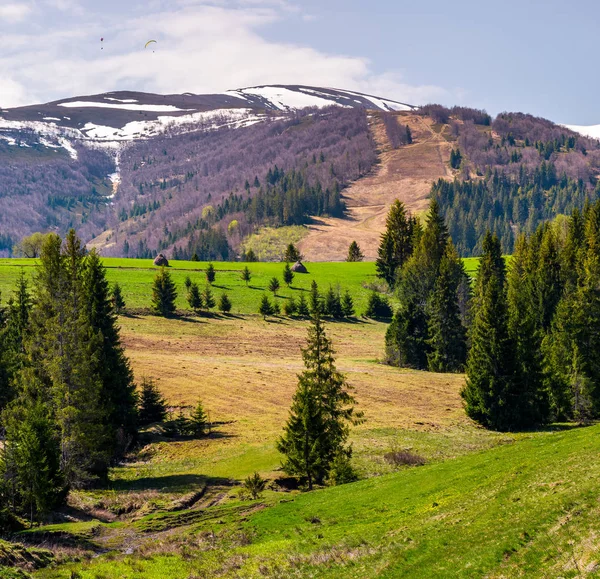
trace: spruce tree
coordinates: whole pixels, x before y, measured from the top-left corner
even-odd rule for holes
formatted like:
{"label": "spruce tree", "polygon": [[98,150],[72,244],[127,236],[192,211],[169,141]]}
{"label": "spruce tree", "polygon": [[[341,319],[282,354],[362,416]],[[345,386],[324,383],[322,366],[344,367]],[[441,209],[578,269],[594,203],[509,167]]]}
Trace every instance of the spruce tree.
{"label": "spruce tree", "polygon": [[523,424],[536,425],[545,423],[549,418],[549,401],[547,393],[542,345],[545,333],[544,322],[544,310],[550,305],[550,301],[545,304],[540,300],[544,292],[544,285],[539,283],[540,279],[551,274],[551,269],[544,273],[540,273],[544,260],[540,261],[539,244],[533,240],[529,242],[524,236],[520,236],[517,241],[507,278],[508,322],[509,334],[515,346],[517,379],[519,384],[520,412]]}
{"label": "spruce tree", "polygon": [[296,302],[293,297],[290,297],[284,304],[284,314],[289,317],[294,316],[297,312],[298,307]]}
{"label": "spruce tree", "polygon": [[467,382],[461,393],[464,400],[466,412],[470,417],[484,426],[495,430],[506,431],[515,430],[532,426],[525,423],[521,414],[519,390],[516,363],[516,347],[508,332],[508,313],[505,283],[505,270],[498,238],[487,233],[483,245],[484,252],[479,266],[474,307],[474,318],[470,333],[471,345],[467,362]]}
{"label": "spruce tree", "polygon": [[222,293],[219,299],[219,303],[218,306],[219,310],[223,313],[228,313],[230,312],[232,308],[232,304],[227,294],[226,293]]}
{"label": "spruce tree", "polygon": [[349,388],[343,375],[336,370],[333,347],[326,335],[324,326],[318,314],[312,320],[308,332],[307,347],[301,351],[306,370],[299,376],[298,388],[294,397],[290,415],[282,436],[277,443],[277,448],[284,456],[283,468],[289,474],[306,478],[310,490],[315,483],[320,484],[328,477],[333,461],[340,451],[345,451],[349,457],[352,449],[346,446],[349,430],[349,423],[360,421],[361,415],[355,413],[355,401],[349,392]]}
{"label": "spruce tree", "polygon": [[191,435],[198,437],[203,436],[206,432],[209,426],[208,423],[208,418],[207,414],[204,409],[202,402],[198,400],[198,402],[192,413],[189,418],[189,430]]}
{"label": "spruce tree", "polygon": [[251,273],[248,267],[246,265],[242,271],[241,278],[245,283],[247,288],[251,278]]}
{"label": "spruce tree", "polygon": [[310,309],[305,297],[304,293],[301,293],[300,296],[298,303],[297,312],[299,316],[304,317],[308,317],[310,314]]}
{"label": "spruce tree", "polygon": [[21,269],[13,294],[9,300],[5,318],[4,327],[0,319],[0,411],[14,398],[15,394],[12,382],[14,378],[26,362],[26,341],[29,334],[29,326],[32,304],[28,288],[28,284],[23,271]]}
{"label": "spruce tree", "polygon": [[341,305],[343,316],[347,318],[351,318],[354,317],[355,313],[354,303],[349,291],[346,289],[342,297]]}
{"label": "spruce tree", "polygon": [[143,378],[140,389],[139,404],[139,423],[144,426],[154,423],[164,421],[167,414],[166,402],[153,380],[148,378]]}
{"label": "spruce tree", "polygon": [[161,267],[154,280],[152,291],[152,309],[155,314],[167,317],[171,315],[176,311],[175,301],[177,296],[176,286],[171,277],[170,273],[165,267]]}
{"label": "spruce tree", "polygon": [[428,369],[433,372],[458,372],[463,370],[466,359],[466,332],[461,321],[457,292],[460,279],[456,274],[457,269],[460,265],[460,261],[454,249],[450,248],[440,263],[439,274],[435,282],[433,290],[427,306],[428,341],[429,351],[427,355]]}
{"label": "spruce tree", "polygon": [[332,317],[339,320],[343,315],[340,297],[338,292],[337,292],[330,286],[325,296],[323,303],[323,311],[324,315]]}
{"label": "spruce tree", "polygon": [[187,299],[189,305],[196,314],[203,308],[204,304],[198,285],[194,282],[192,282],[188,290]]}
{"label": "spruce tree", "polygon": [[65,498],[64,480],[60,468],[60,448],[54,424],[47,407],[40,401],[32,401],[26,404],[13,404],[6,409],[1,419],[5,428],[5,437],[0,464],[0,477],[14,477],[13,481],[16,492],[15,500],[21,511],[33,521],[43,517]]}
{"label": "spruce tree", "polygon": [[283,279],[284,283],[288,286],[289,289],[294,278],[294,274],[291,269],[288,262],[286,264],[283,271]]}
{"label": "spruce tree", "polygon": [[302,260],[303,256],[300,253],[296,246],[291,242],[287,247],[284,254],[283,261],[290,263],[294,263]]}
{"label": "spruce tree", "polygon": [[33,370],[21,382],[28,397],[47,401],[51,406],[60,439],[61,470],[69,487],[77,487],[88,484],[93,480],[106,475],[111,454],[111,408],[104,403],[103,394],[108,389],[109,379],[100,367],[102,358],[112,346],[111,342],[103,343],[101,326],[104,306],[112,315],[107,286],[98,303],[94,304],[87,293],[85,250],[72,229],[67,236],[62,250],[60,237],[49,235],[43,245],[34,283],[35,306],[31,312],[32,325],[31,338],[28,342],[28,364]]}
{"label": "spruce tree", "polygon": [[114,310],[116,314],[121,314],[126,306],[125,300],[122,295],[122,291],[120,285],[116,282],[111,289],[111,302]]}
{"label": "spruce tree", "polygon": [[90,329],[95,335],[97,345],[94,352],[94,372],[99,378],[102,384],[100,395],[106,416],[110,448],[114,456],[124,451],[127,445],[135,439],[137,430],[137,396],[132,371],[121,342],[120,333],[110,294],[110,290],[106,277],[106,271],[96,251],[92,250],[86,258],[83,274],[83,287],[86,310]]}
{"label": "spruce tree", "polygon": [[216,272],[213,264],[209,263],[206,270],[206,277],[208,284],[212,285],[216,278]]}
{"label": "spruce tree", "polygon": [[216,306],[216,302],[213,295],[210,285],[207,285],[202,293],[202,299],[204,307],[208,310],[212,309]]}
{"label": "spruce tree", "polygon": [[261,301],[259,305],[259,312],[263,317],[266,321],[266,317],[273,314],[273,308],[267,294],[263,294]]}
{"label": "spruce tree", "polygon": [[360,247],[356,241],[352,241],[349,247],[348,251],[348,255],[346,261],[349,262],[358,262],[363,261],[364,255],[361,250]]}
{"label": "spruce tree", "polygon": [[377,275],[385,280],[391,288],[395,285],[397,268],[401,268],[413,252],[413,236],[418,223],[406,211],[404,204],[397,199],[390,209],[386,221],[386,230],[382,236],[378,252],[376,263]]}
{"label": "spruce tree", "polygon": [[278,277],[274,277],[270,280],[268,288],[274,295],[275,296],[277,295],[277,291],[280,289],[280,285],[279,280],[276,278]]}

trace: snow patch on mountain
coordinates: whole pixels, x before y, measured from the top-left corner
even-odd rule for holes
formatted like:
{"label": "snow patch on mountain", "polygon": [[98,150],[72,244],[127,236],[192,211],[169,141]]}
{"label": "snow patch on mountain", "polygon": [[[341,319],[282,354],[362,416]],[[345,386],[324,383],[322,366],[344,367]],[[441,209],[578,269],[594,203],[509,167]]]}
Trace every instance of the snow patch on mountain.
{"label": "snow patch on mountain", "polygon": [[327,99],[282,87],[258,87],[228,91],[224,94],[240,98],[247,100],[251,97],[258,97],[269,102],[275,108],[282,111],[310,107],[324,107],[333,105],[331,99]]}
{"label": "snow patch on mountain", "polygon": [[121,110],[141,111],[152,112],[183,112],[192,111],[198,109],[183,109],[170,105],[133,104],[121,104],[101,102],[81,101],[71,101],[69,102],[59,103],[57,106],[69,108],[109,108]]}
{"label": "snow patch on mountain", "polygon": [[562,125],[567,128],[582,135],[583,136],[595,139],[600,139],[600,125],[583,126],[577,125]]}

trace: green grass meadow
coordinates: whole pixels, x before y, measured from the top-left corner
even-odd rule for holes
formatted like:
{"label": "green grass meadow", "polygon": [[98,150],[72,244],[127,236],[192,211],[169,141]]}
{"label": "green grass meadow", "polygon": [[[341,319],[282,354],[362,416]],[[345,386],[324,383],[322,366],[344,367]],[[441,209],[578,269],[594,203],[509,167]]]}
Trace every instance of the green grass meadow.
{"label": "green grass meadow", "polygon": [[[322,294],[331,286],[342,291],[348,289],[352,294],[358,314],[363,312],[370,292],[368,283],[380,284],[380,280],[376,277],[375,264],[371,262],[347,263],[307,263],[308,274],[296,274],[290,288],[286,287],[282,279],[284,263],[262,262],[243,263],[237,262],[214,262],[217,276],[212,288],[215,297],[226,291],[233,304],[232,313],[250,314],[257,313],[259,303],[263,293],[268,291],[268,284],[272,277],[278,277],[281,287],[276,296],[281,301],[293,296],[297,299],[302,291],[309,292],[312,281],[316,279]],[[107,278],[111,284],[119,282],[128,308],[150,308],[152,282],[159,268],[149,259],[104,258],[103,262],[107,269]],[[177,308],[188,309],[184,282],[187,275],[202,288],[206,285],[206,262],[178,261],[172,260],[168,268],[178,288]],[[8,297],[22,268],[29,275],[33,273],[36,260],[26,259],[0,259],[0,290],[4,303]],[[251,270],[252,278],[247,287],[241,276],[241,272],[246,265]]]}
{"label": "green grass meadow", "polygon": [[[597,539],[600,426],[536,433],[498,446],[440,463],[404,469],[396,473],[304,494],[266,493],[261,501],[242,504],[234,499],[229,504],[199,512],[188,511],[159,515],[149,515],[132,524],[149,535],[147,544],[132,554],[110,553],[88,561],[40,571],[35,576],[56,579],[76,576],[85,579],[117,577],[127,578],[256,577],[383,578],[424,578],[595,577],[600,549]],[[122,533],[121,526],[97,524],[91,537]],[[64,524],[55,530],[69,530]]]}
{"label": "green grass meadow", "polygon": [[[225,291],[233,303],[232,314],[256,314],[263,293],[268,292],[268,284],[272,277],[278,277],[281,287],[276,294],[280,302],[291,297],[298,299],[301,292],[308,292],[314,279],[323,294],[330,286],[341,291],[348,289],[353,297],[357,314],[363,314],[372,287],[382,287],[382,281],[376,277],[375,262],[324,262],[306,263],[309,274],[296,274],[290,288],[286,287],[282,279],[284,264],[277,262],[213,262],[217,273],[213,288],[215,298]],[[102,258],[107,271],[107,278],[111,284],[118,282],[122,288],[127,308],[150,308],[152,282],[158,269],[151,259]],[[171,260],[169,269],[178,289],[178,297],[176,303],[178,309],[188,309],[184,282],[187,275],[202,288],[206,285],[205,273],[208,262],[179,261]],[[35,259],[0,259],[0,295],[3,303],[8,299],[21,270],[31,277],[36,263]],[[464,262],[467,273],[473,278],[476,273],[478,258],[465,258]],[[240,274],[245,265],[250,269],[252,278],[247,287]]]}

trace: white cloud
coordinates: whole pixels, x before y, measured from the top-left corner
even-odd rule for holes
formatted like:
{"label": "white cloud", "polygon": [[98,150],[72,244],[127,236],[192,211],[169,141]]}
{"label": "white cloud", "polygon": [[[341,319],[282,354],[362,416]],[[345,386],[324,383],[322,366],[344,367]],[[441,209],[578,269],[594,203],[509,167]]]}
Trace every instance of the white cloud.
{"label": "white cloud", "polygon": [[27,3],[7,3],[9,4],[0,5],[0,24],[5,23],[10,24],[20,22],[26,18],[32,12],[32,7]]}
{"label": "white cloud", "polygon": [[[447,92],[436,86],[411,86],[396,73],[374,74],[367,59],[320,52],[310,47],[266,40],[260,33],[261,27],[278,22],[283,17],[303,18],[301,11],[294,12],[293,6],[281,0],[241,0],[235,6],[225,0],[208,1],[180,0],[177,8],[158,2],[142,16],[110,22],[104,18],[80,16],[77,24],[68,28],[58,26],[40,34],[13,35],[11,53],[0,55],[0,75],[10,80],[11,89],[0,88],[0,103],[4,106],[51,100],[68,96],[96,93],[119,89],[142,90],[152,92],[215,92],[261,84],[304,84],[351,89],[416,104],[441,99]],[[150,37],[159,41],[151,50],[142,48]],[[45,0],[58,5],[72,0]],[[100,50],[100,37],[104,37],[104,49]]]}

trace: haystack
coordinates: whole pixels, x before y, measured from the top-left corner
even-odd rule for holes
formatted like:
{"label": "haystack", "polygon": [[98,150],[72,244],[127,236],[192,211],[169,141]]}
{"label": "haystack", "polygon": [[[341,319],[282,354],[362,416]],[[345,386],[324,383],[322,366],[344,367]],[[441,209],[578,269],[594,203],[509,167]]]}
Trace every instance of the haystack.
{"label": "haystack", "polygon": [[292,266],[291,270],[296,273],[308,273],[308,271],[306,267],[299,261],[298,261]]}
{"label": "haystack", "polygon": [[162,254],[157,255],[155,259],[154,260],[154,265],[159,266],[164,266],[168,267],[169,263],[166,257],[161,253]]}

